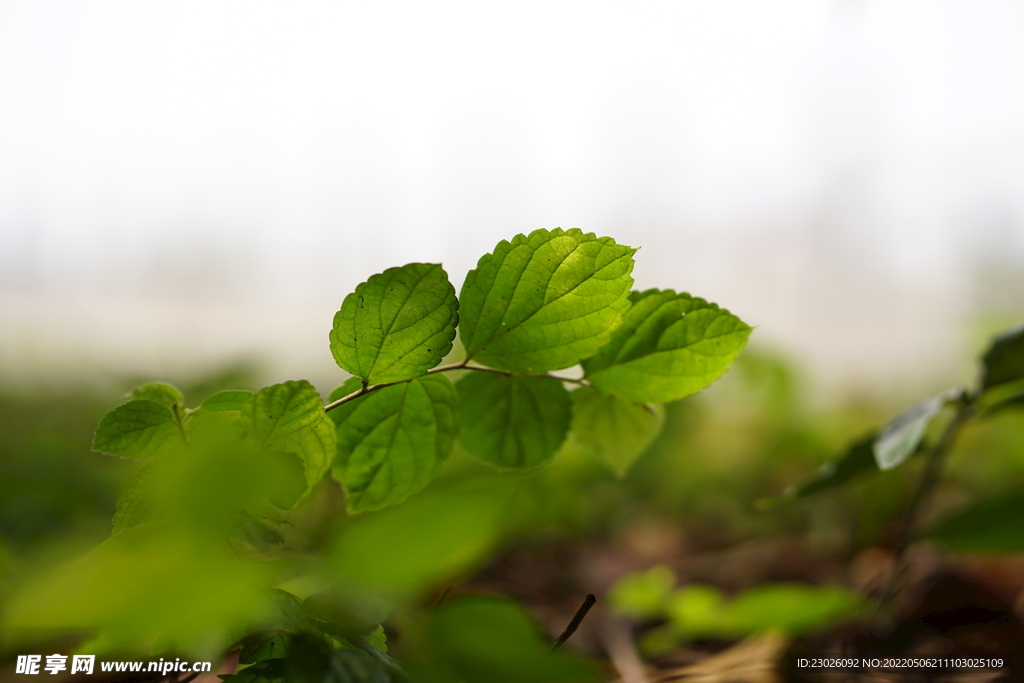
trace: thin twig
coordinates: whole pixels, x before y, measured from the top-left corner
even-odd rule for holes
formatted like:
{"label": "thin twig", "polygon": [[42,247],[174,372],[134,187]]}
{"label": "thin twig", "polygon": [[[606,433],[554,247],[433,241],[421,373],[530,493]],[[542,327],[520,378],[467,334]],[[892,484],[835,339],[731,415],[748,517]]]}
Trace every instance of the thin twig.
{"label": "thin twig", "polygon": [[592,594],[588,594],[574,616],[565,629],[552,646],[549,653],[558,650],[566,641],[578,628],[584,618],[596,602],[596,597]]}
{"label": "thin twig", "polygon": [[[584,379],[565,378],[550,374],[524,374],[501,370],[483,366],[468,365],[469,358],[458,363],[435,367],[424,373],[428,375],[460,370],[464,370],[484,372],[506,376],[518,376],[550,379],[585,386],[590,386],[589,382]],[[366,394],[397,384],[402,382],[391,382],[368,385],[364,382],[359,389],[326,405],[323,410],[329,411]]]}

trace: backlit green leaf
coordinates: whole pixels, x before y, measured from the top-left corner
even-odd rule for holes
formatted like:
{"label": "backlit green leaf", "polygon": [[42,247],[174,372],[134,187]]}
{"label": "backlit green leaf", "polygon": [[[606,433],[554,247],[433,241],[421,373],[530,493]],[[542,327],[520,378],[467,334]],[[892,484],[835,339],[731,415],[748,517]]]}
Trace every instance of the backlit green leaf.
{"label": "backlit green leaf", "polygon": [[1002,553],[1024,551],[1024,490],[1014,489],[978,503],[941,521],[928,535],[955,550],[971,552]]}
{"label": "backlit green leaf", "polygon": [[451,349],[459,316],[454,287],[450,283],[444,270],[437,264],[412,263],[399,268],[392,268],[371,277],[345,298],[335,318],[330,336],[331,351],[340,367],[372,384],[402,381],[418,377],[437,364]]}
{"label": "backlit green leaf", "polygon": [[330,468],[336,453],[336,432],[334,423],[329,420],[322,420],[309,432],[297,440],[289,443],[285,446],[286,450],[299,456],[303,463],[306,479],[307,491],[317,485]]}
{"label": "backlit green leaf", "polygon": [[94,450],[123,457],[138,458],[147,458],[158,454],[161,449],[181,440],[180,432],[170,408],[162,403],[146,399],[130,401],[112,410],[103,417],[96,430],[92,446]]}
{"label": "backlit green leaf", "polygon": [[214,412],[241,410],[244,405],[253,394],[253,392],[245,390],[224,390],[216,393],[205,399],[196,411],[196,414]]}
{"label": "backlit green leaf", "polygon": [[440,375],[431,375],[377,390],[332,410],[331,417],[337,424],[337,457],[333,467],[334,474],[345,486],[349,509],[353,511],[373,510],[399,502],[425,486],[438,466],[449,454],[456,434],[458,397],[451,381]]}
{"label": "backlit green leaf", "polygon": [[155,401],[173,409],[175,405],[183,408],[185,400],[181,391],[176,387],[170,384],[162,382],[149,382],[141,385],[132,390],[130,397],[133,399]]}
{"label": "backlit green leaf", "polygon": [[584,387],[572,392],[572,434],[574,439],[583,445],[614,470],[619,476],[624,476],[634,462],[649,446],[661,430],[664,420],[664,411],[661,405],[636,403],[611,394],[605,394],[594,388]]}
{"label": "backlit green leaf", "polygon": [[276,384],[261,390],[248,399],[241,410],[241,419],[246,430],[255,438],[265,444],[278,443],[286,441],[296,441],[312,431],[325,416],[320,396],[309,382],[301,380]]}
{"label": "backlit green leaf", "polygon": [[620,325],[627,309],[634,249],[577,229],[540,230],[499,243],[491,254],[483,255],[475,269],[468,273],[460,295],[461,315],[460,337],[469,357],[484,365],[512,371],[537,373],[571,366],[596,352],[609,340],[611,332]]}
{"label": "backlit green leaf", "polygon": [[911,407],[887,425],[878,436],[874,443],[873,450],[875,460],[880,470],[889,470],[901,464],[917,450],[931,421],[938,415],[948,399],[948,394],[943,394],[920,402]]}
{"label": "backlit green leaf", "polygon": [[461,408],[459,441],[469,453],[480,459],[508,468],[522,469],[538,466],[551,460],[565,439],[569,428],[572,400],[560,381],[545,378],[509,376],[486,372],[473,372],[461,378],[457,383]]}
{"label": "backlit green leaf", "polygon": [[651,290],[630,294],[632,306],[626,314],[623,324],[613,333],[611,341],[593,357],[583,361],[586,377],[599,389],[639,402],[668,402],[694,394],[718,379],[727,369],[746,344],[751,328],[731,313],[701,299],[667,290]]}
{"label": "backlit green leaf", "polygon": [[992,344],[983,357],[983,366],[982,389],[984,391],[1002,384],[1024,379],[1024,325],[1020,325],[1003,332],[994,339]]}

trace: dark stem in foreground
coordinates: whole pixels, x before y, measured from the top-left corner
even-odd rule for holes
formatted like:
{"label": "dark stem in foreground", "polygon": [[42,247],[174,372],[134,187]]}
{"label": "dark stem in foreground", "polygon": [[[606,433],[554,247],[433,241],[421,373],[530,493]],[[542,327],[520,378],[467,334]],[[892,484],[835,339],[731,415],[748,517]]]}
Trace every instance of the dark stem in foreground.
{"label": "dark stem in foreground", "polygon": [[596,597],[592,594],[588,594],[583,603],[565,629],[552,646],[549,653],[553,652],[560,648],[577,629],[589,611],[596,602]]}

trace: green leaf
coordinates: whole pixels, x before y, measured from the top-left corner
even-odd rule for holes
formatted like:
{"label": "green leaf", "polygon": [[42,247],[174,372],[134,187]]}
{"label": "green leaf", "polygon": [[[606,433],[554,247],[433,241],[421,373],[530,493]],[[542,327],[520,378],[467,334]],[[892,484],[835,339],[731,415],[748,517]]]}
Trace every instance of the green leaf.
{"label": "green leaf", "polygon": [[1007,330],[997,336],[983,357],[983,373],[981,385],[982,392],[1000,385],[1024,379],[1024,324]]}
{"label": "green leaf", "polygon": [[636,619],[649,619],[662,614],[676,581],[675,573],[668,566],[658,565],[648,570],[629,574],[618,580],[608,592],[609,603],[616,612]]}
{"label": "green leaf", "polygon": [[841,485],[863,473],[871,471],[878,472],[874,451],[874,445],[878,434],[872,433],[851,444],[843,455],[837,459],[827,462],[820,467],[816,477],[798,488],[791,494],[795,497],[801,497],[813,494],[819,491]]}
{"label": "green leaf", "polygon": [[350,511],[374,510],[399,502],[426,485],[439,464],[449,455],[457,429],[458,396],[451,382],[441,375],[431,375],[377,390],[332,410],[332,419],[337,421],[337,455],[333,469],[334,474],[345,486]]}
{"label": "green leaf", "polygon": [[630,274],[636,249],[622,245],[607,237],[600,238],[577,229],[540,230],[499,243],[491,254],[483,255],[475,269],[468,273],[460,295],[461,315],[460,337],[468,357],[485,365],[510,371],[538,373],[568,367],[593,354],[609,341],[611,332],[621,324],[623,315],[629,306],[628,293],[633,281]]}
{"label": "green leaf", "polygon": [[[487,597],[472,597],[449,601],[432,614],[429,626],[429,653],[433,663],[451,673],[440,680],[455,680],[466,683],[596,683],[600,678],[591,670],[582,664],[567,658],[562,651],[549,654],[550,641],[541,634],[534,623],[522,609],[506,601]],[[426,680],[439,680],[428,674]]]}
{"label": "green leaf", "polygon": [[194,414],[228,411],[240,411],[248,400],[253,394],[251,391],[243,390],[224,390],[216,393],[205,399]]}
{"label": "green leaf", "polygon": [[928,535],[955,550],[970,552],[995,553],[1016,552],[1024,549],[1024,490],[1015,489],[977,503],[941,521]]}
{"label": "green leaf", "polygon": [[154,484],[159,481],[165,469],[164,458],[157,458],[143,464],[126,483],[123,491],[116,504],[116,511],[112,520],[113,527],[112,535],[150,520],[153,513],[153,503],[152,496]]}
{"label": "green leaf", "polygon": [[469,453],[480,459],[506,468],[523,469],[538,466],[551,460],[565,439],[569,428],[571,409],[571,398],[561,382],[551,379],[533,377],[509,376],[486,372],[472,372],[457,381],[461,409],[459,441]]}
{"label": "green leaf", "polygon": [[908,409],[887,425],[878,436],[873,447],[874,457],[879,469],[883,471],[892,469],[901,464],[917,450],[931,421],[937,416],[951,395],[947,393],[921,401]]}
{"label": "green leaf", "polygon": [[258,632],[245,637],[241,642],[241,651],[238,660],[240,664],[253,664],[264,660],[284,658],[287,653],[290,636],[282,632]]}
{"label": "green leaf", "polygon": [[349,639],[368,636],[379,628],[380,623],[386,619],[392,608],[386,601],[365,591],[341,584],[335,584],[331,589],[310,595],[303,601],[301,609],[303,614],[315,620],[314,625],[324,632]]}
{"label": "green leaf", "polygon": [[166,446],[181,442],[180,433],[170,408],[163,404],[152,400],[142,399],[129,401],[106,414],[101,420],[96,430],[92,446],[94,450],[122,457],[139,458],[147,458],[156,455]]}
{"label": "green leaf", "polygon": [[433,367],[451,350],[459,317],[454,287],[450,283],[444,270],[437,264],[412,263],[399,268],[392,268],[371,277],[345,298],[335,318],[330,336],[331,351],[339,366],[371,384],[404,381],[420,376]]}
{"label": "green leaf", "polygon": [[362,650],[345,648],[334,651],[331,655],[328,669],[323,678],[321,683],[393,683],[394,679],[389,673],[385,665]]}
{"label": "green leaf", "polygon": [[322,420],[309,433],[295,441],[289,443],[283,448],[297,455],[303,462],[307,487],[307,492],[313,489],[330,469],[336,453],[336,432],[334,423],[329,420]]}
{"label": "green leaf", "polygon": [[[329,404],[333,403],[342,398],[350,395],[361,389],[362,385],[360,378],[356,377],[351,377],[331,391],[327,400]],[[328,415],[336,425],[341,423],[341,416],[344,412],[338,413],[338,407],[327,413]]]}
{"label": "green leaf", "polygon": [[178,388],[170,384],[161,382],[151,382],[140,385],[133,389],[130,395],[131,399],[144,400],[152,400],[167,406],[172,409],[176,406],[180,407],[184,407],[185,401],[183,394]]}
{"label": "green leaf", "polygon": [[264,660],[240,670],[234,674],[217,675],[226,683],[280,683],[285,681],[286,662],[284,658]]}
{"label": "green leaf", "polygon": [[635,460],[642,455],[661,430],[664,420],[664,410],[661,405],[635,403],[611,394],[605,394],[594,388],[584,387],[572,392],[572,434],[574,439],[583,445],[614,470],[620,477],[625,475]]}
{"label": "green leaf", "polygon": [[812,586],[797,584],[764,584],[741,593],[730,601],[714,586],[692,584],[677,591],[668,599],[667,612],[674,632],[687,639],[714,637],[737,638],[772,629],[780,629],[791,635],[803,635],[838,619],[858,613],[866,604],[863,596],[844,588],[828,586]]}
{"label": "green leaf", "polygon": [[813,586],[797,584],[765,584],[743,592],[734,598],[727,610],[723,633],[743,636],[773,628],[779,628],[791,635],[803,635],[842,617],[855,614],[865,606],[865,597],[850,590],[836,586]]}
{"label": "green leaf", "polygon": [[286,441],[296,441],[312,431],[325,416],[320,396],[309,382],[301,380],[276,384],[261,390],[248,399],[241,410],[242,423],[249,434],[264,444],[278,443]]}
{"label": "green leaf", "polygon": [[455,577],[474,568],[493,550],[514,517],[513,504],[517,482],[509,477],[489,476],[453,481],[441,481],[400,504],[372,514],[355,517],[338,533],[329,560],[338,571],[356,581],[372,582],[395,590],[414,593]]}
{"label": "green leaf", "polygon": [[667,290],[652,290],[630,294],[632,304],[621,327],[612,334],[611,341],[593,357],[582,362],[586,375],[593,385],[605,392],[617,394],[637,402],[668,402],[689,396],[708,386],[723,374],[746,344],[751,328],[734,315],[705,300]]}

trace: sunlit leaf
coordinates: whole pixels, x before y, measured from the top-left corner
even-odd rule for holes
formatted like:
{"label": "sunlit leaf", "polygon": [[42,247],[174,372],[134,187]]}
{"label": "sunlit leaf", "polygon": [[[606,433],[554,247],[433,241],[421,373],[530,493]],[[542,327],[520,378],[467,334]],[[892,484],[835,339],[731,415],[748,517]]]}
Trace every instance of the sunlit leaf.
{"label": "sunlit leaf", "polygon": [[425,486],[438,466],[449,455],[457,429],[458,396],[452,383],[443,375],[431,375],[377,390],[332,410],[331,417],[337,424],[337,453],[333,473],[346,487],[348,508],[353,511],[372,510],[399,502]]}
{"label": "sunlit leaf", "polygon": [[392,268],[371,277],[347,296],[335,317],[330,337],[331,350],[339,366],[371,384],[401,381],[418,377],[437,364],[451,349],[459,316],[455,290],[439,264],[412,263],[399,268]]}
{"label": "sunlit leaf", "polygon": [[307,491],[316,486],[330,469],[336,454],[336,432],[334,423],[329,420],[321,420],[312,430],[297,440],[286,443],[284,449],[297,455],[303,461],[306,480]]}
{"label": "sunlit leaf", "polygon": [[751,328],[731,313],[701,299],[669,290],[648,290],[631,294],[632,307],[627,312],[623,324],[613,334],[610,342],[593,357],[583,361],[586,376],[593,385],[605,392],[614,393],[637,402],[664,402],[676,400],[695,393],[712,383],[724,373],[746,344]]}
{"label": "sunlit leaf", "polygon": [[634,249],[577,229],[539,230],[499,243],[491,254],[483,255],[475,269],[467,274],[460,296],[461,315],[460,338],[469,357],[481,364],[505,370],[536,373],[569,367],[592,355],[606,343],[627,309]]}
{"label": "sunlit leaf", "polygon": [[195,414],[199,414],[211,412],[232,411],[240,411],[248,400],[254,393],[246,390],[224,390],[216,393],[204,400],[197,410]]}
{"label": "sunlit leaf", "polygon": [[313,430],[325,416],[320,396],[309,382],[301,380],[276,384],[261,390],[248,399],[241,410],[241,418],[244,426],[249,433],[260,442],[267,444],[298,440]]}
{"label": "sunlit leaf", "polygon": [[181,391],[176,387],[170,384],[162,382],[151,382],[140,385],[133,389],[130,395],[131,399],[144,400],[150,400],[155,401],[173,409],[176,406],[180,408],[184,406],[185,400]]}
{"label": "sunlit leaf", "polygon": [[94,450],[123,457],[138,458],[147,458],[156,455],[165,447],[181,441],[180,431],[170,408],[153,400],[142,399],[129,401],[106,414],[102,419],[96,430],[92,446]]}
{"label": "sunlit leaf", "polygon": [[634,462],[654,440],[661,430],[664,420],[664,408],[655,404],[640,404],[588,387],[583,387],[572,392],[572,434],[574,439],[583,445],[609,466],[620,476],[624,476]]}
{"label": "sunlit leaf", "polygon": [[459,440],[468,452],[476,457],[503,467],[520,469],[534,467],[550,461],[564,441],[569,429],[571,410],[571,397],[559,381],[542,378],[502,375],[484,372],[475,372],[462,377],[457,383],[461,407]]}

